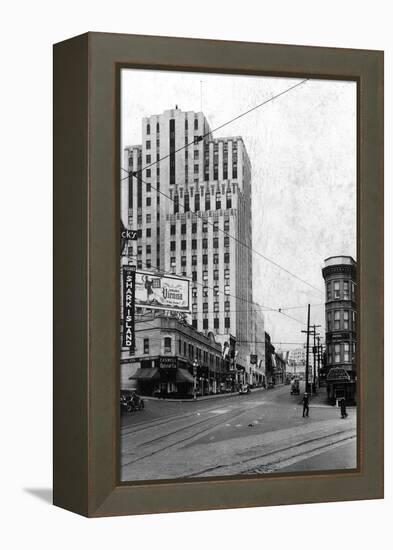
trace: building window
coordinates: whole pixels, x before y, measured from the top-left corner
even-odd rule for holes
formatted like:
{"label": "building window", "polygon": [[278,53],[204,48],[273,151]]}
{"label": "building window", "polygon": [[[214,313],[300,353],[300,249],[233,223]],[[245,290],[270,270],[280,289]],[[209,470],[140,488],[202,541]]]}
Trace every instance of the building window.
{"label": "building window", "polygon": [[176,226],[175,224],[171,224],[170,229],[170,235],[175,235],[176,233]]}
{"label": "building window", "polygon": [[215,265],[219,263],[219,257],[218,253],[214,253],[216,254],[213,254],[213,264],[215,264]]}
{"label": "building window", "polygon": [[340,281],[334,281],[334,299],[339,299],[340,297]]}
{"label": "building window", "polygon": [[208,247],[208,242],[207,238],[203,238],[202,241],[202,247],[203,249],[207,249]]}
{"label": "building window", "polygon": [[146,236],[147,238],[151,237],[151,228],[147,228],[146,231]]}
{"label": "building window", "polygon": [[206,270],[204,270],[202,274],[202,279],[203,281],[207,281],[208,279],[208,271]]}
{"label": "building window", "polygon": [[146,245],[146,254],[151,254],[151,245]]}
{"label": "building window", "polygon": [[149,339],[147,338],[146,337],[143,341],[143,349],[144,349],[143,353],[145,354],[149,354],[150,350],[149,349]]}
{"label": "building window", "polygon": [[186,240],[182,240],[181,243],[181,250],[186,250]]}
{"label": "building window", "polygon": [[202,230],[203,233],[207,233],[208,231],[208,223],[205,219],[204,221],[203,219]]}
{"label": "building window", "polygon": [[193,319],[192,322],[192,327],[196,330],[198,330],[198,323],[197,319]]}
{"label": "building window", "polygon": [[224,247],[229,247],[229,236],[225,236],[224,239]]}
{"label": "building window", "polygon": [[354,311],[352,311],[352,330],[355,331],[356,331],[356,312]]}
{"label": "building window", "polygon": [[218,296],[219,292],[219,286],[215,285],[217,286],[214,286],[213,290],[213,294],[214,296]]}
{"label": "building window", "polygon": [[230,270],[229,268],[225,268],[224,273],[224,277],[225,279],[229,279],[230,275]]}
{"label": "building window", "polygon": [[171,353],[171,343],[172,341],[170,337],[165,337],[164,340],[164,353]]}
{"label": "building window", "polygon": [[181,224],[181,234],[186,234],[186,224]]}
{"label": "building window", "polygon": [[348,330],[349,328],[349,310],[344,310],[343,313],[343,328],[344,330]]}
{"label": "building window", "polygon": [[142,254],[142,247],[140,244],[137,248],[137,254],[140,255]]}
{"label": "building window", "polygon": [[137,269],[142,269],[143,265],[142,266],[142,262],[143,261],[139,260],[137,262]]}
{"label": "building window", "polygon": [[171,251],[175,251],[176,249],[176,241],[171,241],[170,244],[170,249]]}
{"label": "building window", "polygon": [[160,125],[157,121],[156,126],[156,132],[159,133],[160,131]]}
{"label": "building window", "polygon": [[327,346],[328,358],[327,356],[328,364],[331,365],[332,363],[332,346],[333,345],[329,344]]}
{"label": "building window", "polygon": [[230,300],[229,302],[228,300],[224,302],[224,310],[227,312],[231,311],[230,310]]}
{"label": "building window", "polygon": [[203,312],[206,313],[208,312],[208,304],[209,303],[205,302],[203,304]]}
{"label": "building window", "polygon": [[340,344],[335,344],[334,347],[334,363],[340,363]]}
{"label": "building window", "polygon": [[197,304],[195,303],[193,304],[192,305],[192,312],[195,313],[197,312]]}
{"label": "building window", "polygon": [[151,223],[151,214],[146,214],[146,223]]}
{"label": "building window", "polygon": [[345,300],[349,300],[349,281],[345,280],[343,282],[343,299]]}
{"label": "building window", "polygon": [[176,267],[176,257],[171,257],[170,262],[170,266],[172,267]]}
{"label": "building window", "polygon": [[328,311],[330,312],[327,312],[327,331],[331,331],[332,329],[332,312]]}
{"label": "building window", "polygon": [[196,212],[200,210],[200,197],[199,193],[196,193],[195,196],[195,208],[194,208]]}
{"label": "building window", "polygon": [[340,328],[340,312],[339,310],[335,310],[334,313],[334,330],[339,330]]}
{"label": "building window", "polygon": [[224,293],[225,295],[229,295],[230,293],[230,285],[225,285],[224,288]]}
{"label": "building window", "polygon": [[229,263],[230,261],[230,256],[229,252],[225,252],[224,255],[224,263]]}
{"label": "building window", "polygon": [[186,266],[186,256],[181,256],[181,266],[184,266],[182,267]]}
{"label": "building window", "polygon": [[178,353],[181,354],[182,352],[182,342],[180,338],[178,341]]}
{"label": "building window", "polygon": [[219,312],[219,304],[218,302],[214,302],[213,309],[213,310],[215,313]]}
{"label": "building window", "polygon": [[197,271],[193,271],[192,274],[192,281],[195,281],[193,282],[197,281]]}
{"label": "building window", "polygon": [[149,139],[147,142],[146,140],[146,149],[149,150],[151,149],[151,143]]}
{"label": "building window", "polygon": [[213,248],[217,248],[216,249],[218,248],[219,241],[218,237],[214,237],[213,240]]}
{"label": "building window", "polygon": [[199,166],[198,164],[194,164],[194,174],[198,174],[199,172]]}
{"label": "building window", "polygon": [[203,319],[203,330],[208,330],[208,319]]}
{"label": "building window", "polygon": [[196,239],[192,239],[191,244],[192,246],[190,247],[194,250],[198,249],[197,248],[197,241]]}
{"label": "building window", "polygon": [[230,328],[230,317],[225,317],[224,324],[225,328]]}
{"label": "building window", "polygon": [[175,194],[174,199],[174,212],[175,214],[179,212],[179,195],[177,194]]}
{"label": "building window", "polygon": [[220,210],[221,208],[221,195],[222,194],[218,193],[216,195],[216,210]]}
{"label": "building window", "polygon": [[218,281],[218,269],[215,269],[213,272],[213,279],[214,281]]}
{"label": "building window", "polygon": [[219,318],[215,318],[214,321],[214,327],[215,329],[219,329]]}
{"label": "building window", "polygon": [[192,298],[197,298],[197,289],[198,288],[194,287],[192,289]]}
{"label": "building window", "polygon": [[344,363],[348,363],[350,362],[349,349],[349,343],[345,342],[343,345],[343,361]]}
{"label": "building window", "polygon": [[218,221],[214,221],[213,224],[213,232],[218,232],[219,228],[219,223]]}
{"label": "building window", "polygon": [[205,198],[205,210],[210,210],[211,206],[210,199],[210,193],[206,193]]}
{"label": "building window", "polygon": [[194,120],[194,130],[198,130],[198,120],[196,117]]}
{"label": "building window", "polygon": [[197,265],[197,257],[196,255],[192,255],[192,259],[191,264],[193,266]]}
{"label": "building window", "polygon": [[230,223],[229,219],[225,219],[224,222],[224,231],[229,231],[230,227]]}
{"label": "building window", "polygon": [[146,127],[146,131],[147,135],[150,135],[150,124],[148,123]]}
{"label": "building window", "polygon": [[228,193],[226,196],[226,208],[228,209],[232,208],[232,195]]}
{"label": "building window", "polygon": [[151,206],[151,197],[146,197],[146,206]]}
{"label": "building window", "polygon": [[206,287],[203,287],[202,294],[203,297],[208,297],[208,287],[204,286]]}
{"label": "building window", "polygon": [[192,223],[192,233],[196,233],[197,231],[197,223]]}
{"label": "building window", "polygon": [[151,261],[152,260],[148,259],[146,261],[146,266],[147,268],[151,268]]}
{"label": "building window", "polygon": [[207,265],[208,263],[208,256],[207,254],[203,254],[202,257],[202,263],[203,265]]}
{"label": "building window", "polygon": [[184,198],[184,211],[187,212],[189,211],[189,194],[187,193],[185,193]]}

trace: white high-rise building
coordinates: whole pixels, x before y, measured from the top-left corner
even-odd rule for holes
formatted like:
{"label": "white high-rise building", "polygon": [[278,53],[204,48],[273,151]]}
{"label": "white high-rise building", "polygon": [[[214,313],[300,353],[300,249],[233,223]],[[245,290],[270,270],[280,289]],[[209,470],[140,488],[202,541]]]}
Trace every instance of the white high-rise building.
{"label": "white high-rise building", "polygon": [[125,147],[125,167],[132,172],[143,171],[139,174],[129,176],[129,227],[138,230],[139,239],[128,251],[139,269],[159,270],[189,277],[192,281],[192,311],[189,321],[197,331],[214,333],[216,339],[222,343],[232,334],[237,340],[237,364],[246,367],[255,348],[252,340],[255,333],[252,314],[252,262],[251,165],[242,137],[213,138],[208,122],[202,112],[184,112],[177,108],[142,119],[142,144]]}

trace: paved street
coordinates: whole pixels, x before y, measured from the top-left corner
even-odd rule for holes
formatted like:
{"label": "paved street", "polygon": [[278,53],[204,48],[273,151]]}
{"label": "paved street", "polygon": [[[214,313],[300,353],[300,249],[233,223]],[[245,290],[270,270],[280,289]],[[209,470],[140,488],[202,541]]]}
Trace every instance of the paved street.
{"label": "paved street", "polygon": [[356,468],[356,408],[348,409],[349,417],[343,421],[337,408],[311,401],[309,418],[302,418],[301,396],[290,396],[290,386],[281,386],[271,390],[254,390],[251,394],[193,402],[170,402],[162,400],[146,400],[145,410],[122,417],[121,440],[122,481],[230,475],[298,471],[351,468]]}

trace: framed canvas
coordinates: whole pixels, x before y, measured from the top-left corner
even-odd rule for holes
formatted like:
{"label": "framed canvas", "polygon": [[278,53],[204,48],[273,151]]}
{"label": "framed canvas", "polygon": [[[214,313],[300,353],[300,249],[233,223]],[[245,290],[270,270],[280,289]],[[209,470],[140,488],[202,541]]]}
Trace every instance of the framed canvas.
{"label": "framed canvas", "polygon": [[88,33],[54,45],[54,504],[89,517],[383,498],[383,52],[373,51],[98,33]]}

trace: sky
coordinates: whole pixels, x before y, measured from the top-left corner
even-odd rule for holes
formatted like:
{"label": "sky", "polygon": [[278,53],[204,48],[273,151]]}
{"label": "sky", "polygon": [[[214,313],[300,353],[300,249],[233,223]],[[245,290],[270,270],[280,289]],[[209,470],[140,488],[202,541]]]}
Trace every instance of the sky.
{"label": "sky", "polygon": [[[223,129],[213,133],[214,137],[242,136],[250,158],[252,169],[253,299],[263,308],[272,308],[283,312],[264,310],[265,328],[278,349],[287,350],[303,346],[307,319],[307,304],[311,304],[311,324],[322,325],[319,330],[324,338],[324,283],[321,271],[325,257],[348,254],[356,260],[356,82],[309,79],[294,89],[228,125]],[[183,111],[203,111],[212,129],[302,81],[301,79],[122,69],[121,130],[121,146],[141,144],[141,118],[178,106]]]}

